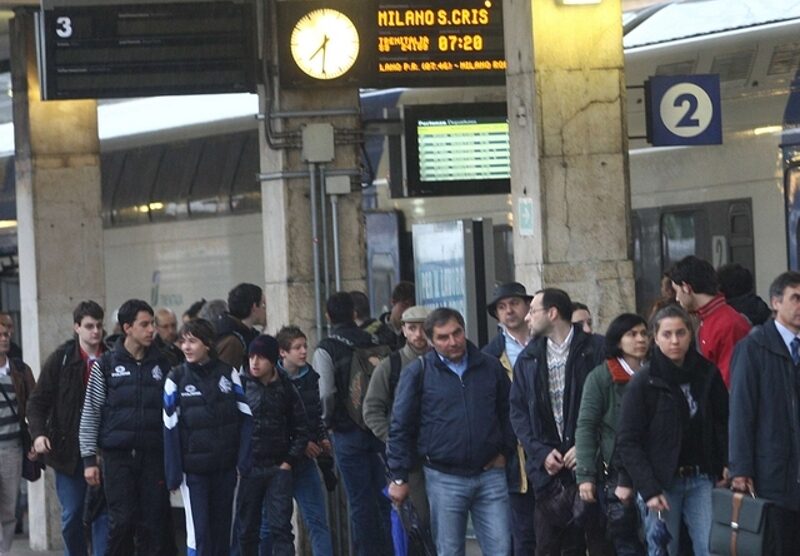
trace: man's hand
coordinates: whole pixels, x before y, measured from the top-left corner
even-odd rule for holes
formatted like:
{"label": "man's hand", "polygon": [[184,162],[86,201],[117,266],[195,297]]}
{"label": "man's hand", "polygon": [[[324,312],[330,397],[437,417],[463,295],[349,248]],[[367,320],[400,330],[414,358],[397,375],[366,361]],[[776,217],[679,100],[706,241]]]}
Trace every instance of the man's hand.
{"label": "man's hand", "polygon": [[331,443],[329,439],[325,439],[320,442],[320,445],[323,452],[327,455],[332,455],[333,450],[332,447]]}
{"label": "man's hand", "polygon": [[564,456],[563,461],[564,465],[567,469],[572,470],[576,467],[576,450],[575,445],[568,450]]}
{"label": "man's hand", "polygon": [[750,477],[734,477],[731,484],[731,488],[733,491],[745,493],[755,496],[755,492],[753,479]]}
{"label": "man's hand", "polygon": [[279,469],[286,471],[290,471],[292,470],[292,466],[287,462],[282,462],[284,463],[280,464]]}
{"label": "man's hand", "polygon": [[634,491],[632,488],[621,486],[617,486],[614,491],[614,495],[625,505],[629,504],[633,498]]}
{"label": "man's hand", "polygon": [[324,450],[317,444],[315,442],[309,441],[305,449],[305,454],[308,458],[312,459],[316,459]]}
{"label": "man's hand", "polygon": [[101,481],[101,474],[99,466],[93,465],[84,469],[84,477],[88,485],[93,486],[98,486]]}
{"label": "man's hand", "polygon": [[564,468],[564,463],[561,455],[559,451],[555,449],[546,457],[544,464],[545,470],[549,475],[554,476]]}
{"label": "man's hand", "polygon": [[389,486],[388,492],[390,497],[394,504],[398,506],[402,504],[409,494],[409,486],[407,482],[401,485],[391,482]]}
{"label": "man's hand", "polygon": [[596,502],[595,494],[596,490],[595,484],[590,482],[584,482],[579,484],[579,495],[581,500],[588,503],[592,503]]}
{"label": "man's hand", "polygon": [[662,511],[670,509],[667,498],[662,494],[660,494],[649,499],[646,504],[649,509],[653,511]]}
{"label": "man's hand", "polygon": [[50,442],[48,438],[44,435],[40,435],[34,440],[33,445],[33,449],[36,453],[41,454],[46,454],[50,452],[51,448]]}
{"label": "man's hand", "polygon": [[505,456],[501,453],[500,453],[488,463],[484,466],[483,470],[488,470],[494,468],[505,468],[506,462]]}

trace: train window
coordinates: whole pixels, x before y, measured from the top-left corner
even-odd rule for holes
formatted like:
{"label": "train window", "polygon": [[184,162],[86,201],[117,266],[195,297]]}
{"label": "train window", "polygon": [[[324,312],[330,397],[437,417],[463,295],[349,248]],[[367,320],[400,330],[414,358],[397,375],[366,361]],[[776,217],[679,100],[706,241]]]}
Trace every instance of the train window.
{"label": "train window", "polygon": [[261,187],[257,176],[260,168],[258,132],[246,133],[239,163],[234,178],[231,193],[231,209],[235,212],[261,211]]}
{"label": "train window", "polygon": [[140,224],[149,222],[149,215],[152,190],[159,165],[165,149],[163,145],[156,145],[128,151],[125,156],[118,183],[113,195],[112,206],[112,219],[115,224]]}
{"label": "train window", "polygon": [[685,61],[658,65],[656,69],[656,75],[660,76],[689,75],[693,74],[695,71],[697,60],[687,60]]}
{"label": "train window", "polygon": [[229,211],[229,197],[235,172],[239,162],[244,141],[242,133],[237,135],[212,137],[205,140],[190,194],[189,209],[191,215],[220,213]]}
{"label": "train window", "polygon": [[777,45],[773,51],[767,73],[769,75],[783,74],[796,71],[800,65],[800,42],[793,42]]}
{"label": "train window", "polygon": [[716,56],[713,61],[711,69],[708,73],[715,74],[719,74],[721,82],[740,81],[746,80],[749,76],[755,55],[755,50],[747,50]]}
{"label": "train window", "polygon": [[151,199],[151,207],[150,216],[153,221],[166,221],[187,215],[187,201],[192,182],[195,174],[200,153],[201,141],[194,140],[186,142],[169,144],[166,148],[155,182]]}
{"label": "train window", "polygon": [[695,255],[697,251],[696,230],[695,216],[694,212],[676,212],[674,213],[664,213],[661,218],[662,260],[663,269],[668,269],[681,259],[689,255]]}

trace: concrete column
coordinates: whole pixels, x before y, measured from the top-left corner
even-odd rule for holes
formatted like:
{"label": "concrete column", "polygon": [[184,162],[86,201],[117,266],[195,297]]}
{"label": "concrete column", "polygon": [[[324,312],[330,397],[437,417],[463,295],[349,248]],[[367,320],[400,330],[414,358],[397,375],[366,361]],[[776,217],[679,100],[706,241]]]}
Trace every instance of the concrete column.
{"label": "concrete column", "polygon": [[[601,4],[585,6],[562,6],[558,0],[504,0],[507,82],[512,158],[512,194],[515,220],[514,245],[516,278],[534,290],[546,286],[561,287],[591,308],[602,330],[616,314],[636,308],[631,253],[629,214],[630,201],[625,112],[625,89],[620,0],[603,0]],[[533,201],[533,234],[521,235],[520,208]]]}
{"label": "concrete column", "polygon": [[[15,139],[16,184],[21,308],[25,358],[37,377],[46,356],[72,334],[72,309],[80,300],[93,299],[102,305],[105,301],[104,269],[102,244],[101,189],[96,101],[40,101],[34,42],[33,12],[19,9],[11,22],[11,56]],[[49,470],[44,480],[29,484],[28,499],[31,549],[60,549],[60,510],[54,489],[53,473]]]}
{"label": "concrete column", "polygon": [[[357,148],[352,134],[344,135],[341,131],[358,129],[358,119],[354,116],[293,117],[273,122],[274,131],[288,135],[277,139],[278,145],[270,146],[266,140],[263,125],[260,131],[262,148],[261,167],[263,173],[271,174],[273,178],[262,182],[262,201],[266,295],[268,307],[268,330],[273,333],[284,324],[297,324],[308,334],[310,347],[316,345],[312,243],[309,165],[302,160],[300,134],[302,126],[308,123],[331,123],[336,131],[335,160],[325,166],[327,170],[358,168]],[[365,285],[365,230],[361,208],[361,192],[354,192],[339,199],[338,207],[340,264],[343,290],[363,289]],[[358,108],[358,93],[357,89],[334,89],[325,91],[279,91],[272,111],[294,112]],[[330,293],[336,291],[333,282],[333,247],[329,241]],[[318,209],[319,242],[322,242],[322,218]],[[280,177],[281,174],[292,174],[305,171],[304,177]],[[324,317],[325,287],[321,285]],[[331,215],[328,211],[327,224],[331,226]],[[320,267],[323,262],[320,248]],[[265,96],[262,90],[262,107]],[[317,196],[317,208],[321,205]]]}

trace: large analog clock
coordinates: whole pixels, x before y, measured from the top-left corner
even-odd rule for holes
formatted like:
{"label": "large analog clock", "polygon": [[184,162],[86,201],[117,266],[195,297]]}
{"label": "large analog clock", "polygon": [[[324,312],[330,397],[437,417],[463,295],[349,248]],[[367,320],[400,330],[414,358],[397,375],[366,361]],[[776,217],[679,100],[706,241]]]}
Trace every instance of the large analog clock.
{"label": "large analog clock", "polygon": [[360,44],[358,31],[349,17],[338,10],[327,8],[319,8],[306,13],[295,24],[290,37],[290,48],[293,60],[302,71],[310,77],[322,80],[330,80],[340,77],[353,67],[358,57]]}

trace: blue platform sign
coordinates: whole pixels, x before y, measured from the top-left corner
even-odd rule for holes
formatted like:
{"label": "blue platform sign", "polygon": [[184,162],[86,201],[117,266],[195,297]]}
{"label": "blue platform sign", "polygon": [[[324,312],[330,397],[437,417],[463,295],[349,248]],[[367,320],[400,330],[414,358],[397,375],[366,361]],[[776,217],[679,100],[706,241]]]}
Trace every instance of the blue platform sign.
{"label": "blue platform sign", "polygon": [[720,83],[719,74],[704,75],[655,76],[648,79],[645,84],[645,91],[647,126],[647,139],[653,146],[673,146],[722,144],[722,129]]}

